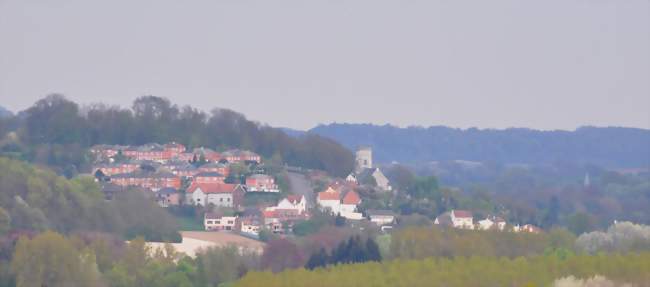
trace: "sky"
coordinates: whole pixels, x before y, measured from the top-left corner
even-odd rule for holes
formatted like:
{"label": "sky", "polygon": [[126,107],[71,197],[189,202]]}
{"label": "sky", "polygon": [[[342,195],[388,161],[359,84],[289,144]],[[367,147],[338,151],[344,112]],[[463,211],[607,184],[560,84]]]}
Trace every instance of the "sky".
{"label": "sky", "polygon": [[410,125],[494,128],[525,127],[539,129],[572,129],[584,125],[650,128],[650,0],[559,0],[530,1],[522,0],[282,0],[0,0],[0,105],[15,111],[23,110],[47,94],[60,93],[81,104],[101,102],[128,107],[137,96],[148,95],[164,97],[179,105],[190,105],[208,111],[215,107],[228,108],[244,113],[248,118],[275,126],[303,129],[334,122]]}

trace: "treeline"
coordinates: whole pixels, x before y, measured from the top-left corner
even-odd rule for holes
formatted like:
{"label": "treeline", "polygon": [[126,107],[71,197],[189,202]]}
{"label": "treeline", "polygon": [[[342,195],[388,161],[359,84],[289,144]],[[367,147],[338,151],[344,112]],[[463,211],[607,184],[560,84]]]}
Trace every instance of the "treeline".
{"label": "treeline", "polygon": [[550,252],[563,253],[575,253],[575,235],[563,229],[556,229],[539,234],[496,231],[481,231],[434,227],[430,228],[416,227],[408,227],[397,231],[391,235],[390,252],[390,257],[396,259],[422,259],[430,257],[443,257],[447,258],[477,256],[516,258],[522,256],[534,256]]}
{"label": "treeline", "polygon": [[197,254],[196,259],[177,253],[170,244],[160,249],[154,249],[147,245],[141,237],[126,243],[104,234],[64,236],[53,232],[46,232],[32,237],[22,237],[17,241],[15,251],[9,256],[4,256],[0,262],[0,286],[35,287],[69,287],[73,286],[94,287],[172,287],[219,286],[223,283],[232,282],[250,270],[257,270],[259,266],[259,255],[233,246],[208,248]]}
{"label": "treeline", "polygon": [[337,286],[341,287],[354,286],[398,287],[403,286],[413,287],[422,286],[432,287],[439,286],[453,287],[478,286],[550,286],[555,280],[573,275],[579,278],[589,278],[600,275],[618,283],[630,283],[645,287],[650,280],[650,253],[645,252],[636,254],[619,254],[579,255],[564,257],[553,255],[514,258],[482,257],[430,258],[418,260],[400,260],[331,266],[310,271],[305,269],[288,270],[278,274],[267,272],[250,272],[233,286],[237,287],[261,286],[274,287],[308,286],[312,287],[327,286]]}
{"label": "treeline", "polygon": [[442,126],[401,128],[388,125],[380,126],[368,124],[331,124],[314,127],[309,132],[331,138],[351,148],[361,145],[371,145],[377,162],[388,163],[395,161],[406,163],[424,163],[434,161],[463,160],[485,162],[528,164],[549,164],[559,161],[594,164],[607,167],[650,167],[650,151],[647,147],[650,143],[650,130],[644,129],[612,127],[603,128],[591,127],[582,127],[574,131],[542,131],[522,128],[498,130],[490,129],[458,129]]}
{"label": "treeline", "polygon": [[[289,164],[308,168],[325,170],[334,175],[344,176],[352,170],[354,162],[352,153],[334,141],[315,135],[307,135],[297,138],[287,136],[282,130],[257,123],[247,119],[241,114],[230,110],[214,108],[209,114],[189,106],[179,107],[166,99],[152,96],[144,96],[136,99],[130,109],[99,104],[82,107],[60,95],[51,95],[38,101],[30,108],[16,116],[2,119],[0,125],[0,132],[16,131],[23,143],[29,145],[29,150],[22,152],[28,159],[59,166],[63,168],[80,168],[87,160],[83,152],[88,147],[97,144],[139,145],[152,142],[163,143],[174,141],[184,144],[189,148],[203,146],[213,148],[238,148],[252,150],[268,158],[278,157]],[[8,144],[0,150],[6,153],[14,153],[22,147]]]}
{"label": "treeline", "polygon": [[370,238],[364,241],[358,236],[355,236],[350,238],[347,242],[342,242],[329,254],[324,247],[317,253],[311,255],[305,266],[308,269],[312,269],[329,265],[342,264],[358,263],[370,261],[381,261],[382,258],[380,252],[379,247],[375,241]]}
{"label": "treeline", "polygon": [[137,236],[145,236],[147,240],[164,241],[180,241],[180,236],[176,220],[142,192],[126,191],[115,196],[113,200],[107,201],[92,177],[79,177],[69,180],[57,175],[50,171],[27,164],[23,162],[0,157],[0,235],[11,236],[14,232],[55,230],[62,233],[97,231],[114,233],[128,239]]}

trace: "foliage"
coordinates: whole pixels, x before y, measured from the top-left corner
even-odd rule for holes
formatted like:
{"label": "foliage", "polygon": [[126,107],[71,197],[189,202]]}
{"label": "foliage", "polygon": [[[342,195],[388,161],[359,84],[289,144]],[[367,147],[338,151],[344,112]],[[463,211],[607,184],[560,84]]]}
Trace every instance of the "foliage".
{"label": "foliage", "polygon": [[644,225],[640,225],[628,222],[622,222],[610,226],[606,232],[596,231],[580,235],[576,242],[577,247],[581,250],[589,253],[593,253],[605,251],[610,252],[623,252],[650,251],[650,226]]}
{"label": "foliage", "polygon": [[381,256],[379,247],[373,239],[368,239],[364,242],[359,236],[354,236],[343,242],[342,242],[335,248],[330,255],[323,247],[318,252],[311,255],[304,268],[311,269],[328,265],[340,264],[357,263],[371,261],[381,261]]}
{"label": "foliage", "polygon": [[274,272],[279,272],[288,268],[295,268],[303,266],[305,262],[304,254],[301,251],[296,244],[286,239],[274,239],[269,241],[265,247],[263,255],[261,259],[261,265],[262,269]]}
{"label": "foliage", "polygon": [[[152,142],[162,143],[175,141],[190,147],[207,146],[221,149],[230,147],[253,150],[268,158],[275,156],[283,159],[292,165],[324,170],[334,175],[345,176],[353,169],[354,161],[352,153],[334,141],[314,134],[309,134],[299,138],[290,137],[281,130],[258,124],[233,111],[224,109],[214,109],[208,114],[188,106],[180,108],[166,99],[152,96],[139,97],[134,101],[131,109],[126,109],[98,104],[82,108],[60,95],[50,95],[38,101],[31,107],[25,111],[25,119],[10,127],[19,132],[25,144],[30,147],[24,151],[33,161],[58,166],[61,170],[69,164],[80,170],[89,162],[83,151],[88,147],[97,144],[139,145]],[[7,132],[7,125],[3,124],[0,128]]]}
{"label": "foliage", "polygon": [[506,163],[541,164],[551,164],[557,161],[567,161],[581,163],[586,162],[608,167],[633,167],[648,166],[650,151],[647,147],[650,142],[650,131],[645,129],[610,127],[601,128],[595,127],[581,127],[574,131],[544,131],[514,128],[501,130],[472,128],[464,130],[441,126],[424,128],[420,127],[401,128],[389,125],[379,126],[367,124],[331,124],[314,127],[309,132],[332,138],[350,148],[366,145],[373,147],[373,154],[377,162],[422,163],[436,161],[451,161],[461,159],[469,161]]}
{"label": "foliage", "polygon": [[241,250],[235,246],[226,246],[224,247],[211,247],[198,254],[196,260],[197,270],[196,272],[197,280],[200,286],[217,286],[222,283],[234,281],[250,270],[259,269],[260,258],[256,253],[245,250]]}
{"label": "foliage", "polygon": [[100,280],[94,254],[91,252],[77,250],[70,241],[58,234],[51,232],[45,232],[31,239],[23,237],[17,243],[11,266],[16,278],[16,287],[36,287],[47,286],[58,287],[81,286],[99,286]]}
{"label": "foliage", "polygon": [[129,238],[141,235],[150,240],[167,241],[179,241],[178,225],[170,215],[143,194],[135,191],[127,191],[116,195],[113,201],[106,201],[98,186],[91,177],[80,177],[70,180],[57,176],[52,172],[17,161],[0,157],[0,203],[5,213],[0,212],[0,224],[5,224],[4,229],[21,229],[41,231],[54,230],[64,233],[70,233],[76,231],[101,231],[117,233]]}
{"label": "foliage", "polygon": [[250,272],[233,286],[239,287],[257,286],[276,287],[309,286],[313,287],[328,286],[374,286],[378,287],[387,286],[394,287],[407,286],[412,287],[425,286],[429,287],[444,286],[548,286],[557,279],[572,275],[582,278],[588,278],[598,275],[602,275],[615,282],[630,283],[642,285],[650,281],[650,253],[618,254],[592,256],[586,255],[577,255],[562,259],[552,255],[531,257],[506,258],[490,257],[459,257],[451,259],[441,258],[430,258],[418,260],[398,260],[357,264],[347,264],[318,268],[312,271],[302,269],[288,270],[278,274],[267,272]]}
{"label": "foliage", "polygon": [[536,234],[495,231],[482,231],[451,229],[434,227],[433,228],[409,227],[394,231],[391,240],[391,258],[421,259],[431,257],[485,256],[507,257],[512,258],[520,256],[530,256],[542,254],[549,249],[564,249],[573,250],[575,236],[565,230],[555,229],[547,233]]}

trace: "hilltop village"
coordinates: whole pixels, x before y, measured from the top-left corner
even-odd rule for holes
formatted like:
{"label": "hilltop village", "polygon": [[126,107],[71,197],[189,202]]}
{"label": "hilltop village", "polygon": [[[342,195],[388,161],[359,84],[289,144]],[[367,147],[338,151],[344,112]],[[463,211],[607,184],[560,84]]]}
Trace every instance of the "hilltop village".
{"label": "hilltop village", "polygon": [[[191,208],[201,217],[204,230],[235,232],[258,239],[261,233],[284,235],[292,234],[295,227],[310,221],[315,216],[332,216],[336,225],[346,224],[360,228],[374,226],[383,232],[389,232],[400,220],[401,215],[390,209],[377,209],[363,203],[371,198],[382,198],[390,204],[400,191],[394,188],[380,167],[373,164],[372,148],[360,147],[356,152],[356,168],[346,178],[335,178],[324,172],[268,163],[258,154],[251,151],[235,149],[219,151],[203,147],[189,150],[182,144],[172,142],[165,144],[151,144],[136,146],[96,145],[90,150],[95,159],[92,171],[96,181],[100,182],[105,197],[109,200],[117,193],[130,189],[137,189],[148,195],[159,205],[166,208]],[[469,210],[452,210],[439,214],[433,223],[440,226],[463,229],[492,230],[540,233],[541,229],[532,225],[510,225],[499,215],[487,215],[479,219]],[[307,188],[292,187],[292,179],[297,176],[307,182]]]}

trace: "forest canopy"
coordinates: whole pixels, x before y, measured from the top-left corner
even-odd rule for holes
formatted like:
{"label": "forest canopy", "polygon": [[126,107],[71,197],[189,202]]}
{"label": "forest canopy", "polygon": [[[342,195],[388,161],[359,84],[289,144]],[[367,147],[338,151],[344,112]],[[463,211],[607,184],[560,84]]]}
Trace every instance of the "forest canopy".
{"label": "forest canopy", "polygon": [[[34,161],[67,168],[79,168],[88,162],[84,152],[90,146],[98,144],[140,145],[153,142],[164,143],[173,141],[181,143],[191,148],[202,146],[213,148],[240,148],[254,151],[268,158],[275,156],[291,165],[324,170],[334,175],[345,176],[352,170],[354,162],[352,153],[335,141],[311,134],[296,138],[286,135],[282,130],[248,120],[245,116],[232,110],[215,108],[208,113],[189,106],[180,107],[163,98],[152,96],[145,96],[137,98],[129,109],[101,104],[94,104],[82,107],[60,95],[50,95],[36,102],[33,106],[16,116],[3,118],[0,122],[0,138],[12,131],[16,131],[23,144],[30,148],[19,155]],[[5,144],[0,146],[0,151],[6,153],[15,152],[23,147]]]}
{"label": "forest canopy", "polygon": [[180,237],[176,220],[153,201],[140,192],[132,191],[125,191],[110,201],[106,200],[97,183],[90,177],[79,177],[69,180],[57,175],[50,171],[27,164],[23,162],[0,157],[0,232],[4,233],[14,230],[40,231],[53,230],[63,233],[97,231],[117,234],[127,238],[132,238],[139,235],[153,241],[179,241]]}

